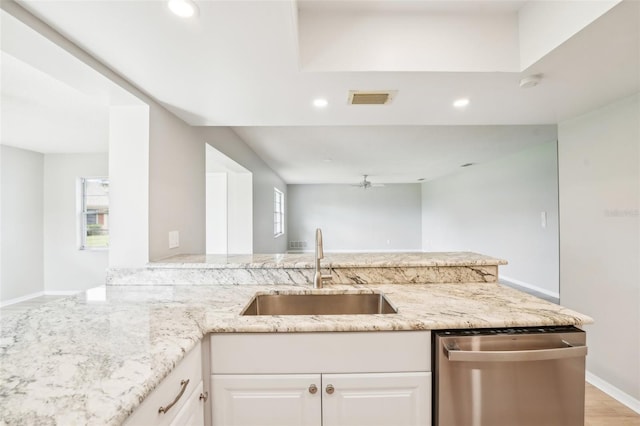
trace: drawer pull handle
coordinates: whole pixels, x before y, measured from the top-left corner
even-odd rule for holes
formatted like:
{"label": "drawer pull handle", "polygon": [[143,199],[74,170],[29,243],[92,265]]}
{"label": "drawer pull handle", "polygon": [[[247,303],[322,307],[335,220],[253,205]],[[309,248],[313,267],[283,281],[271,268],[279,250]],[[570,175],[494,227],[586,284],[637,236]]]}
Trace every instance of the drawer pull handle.
{"label": "drawer pull handle", "polygon": [[333,394],[335,390],[334,386],[332,384],[328,384],[326,388],[326,392],[329,394]]}
{"label": "drawer pull handle", "polygon": [[316,394],[318,389],[317,390],[317,386],[315,384],[311,384],[308,389],[310,394]]}
{"label": "drawer pull handle", "polygon": [[206,402],[208,398],[208,392],[203,392],[205,393],[201,393],[199,397],[199,400]]}
{"label": "drawer pull handle", "polygon": [[170,404],[165,407],[160,407],[158,411],[161,415],[169,411],[178,401],[181,398],[185,391],[189,383],[189,379],[186,380],[182,380],[180,383],[181,387],[181,389],[179,393],[174,400]]}

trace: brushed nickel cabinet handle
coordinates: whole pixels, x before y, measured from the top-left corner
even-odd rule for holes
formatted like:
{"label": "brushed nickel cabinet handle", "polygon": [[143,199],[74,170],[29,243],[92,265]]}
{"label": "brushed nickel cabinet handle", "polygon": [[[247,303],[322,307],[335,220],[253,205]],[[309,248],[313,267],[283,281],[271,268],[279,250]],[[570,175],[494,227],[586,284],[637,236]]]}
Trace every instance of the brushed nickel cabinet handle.
{"label": "brushed nickel cabinet handle", "polygon": [[169,411],[178,401],[181,398],[185,391],[187,386],[188,386],[190,380],[189,379],[180,381],[181,389],[179,393],[173,401],[165,407],[161,406],[158,411],[161,415]]}
{"label": "brushed nickel cabinet handle", "polygon": [[201,393],[199,397],[199,400],[206,402],[208,398],[208,392],[203,392],[205,393]]}
{"label": "brushed nickel cabinet handle", "polygon": [[318,389],[317,390],[317,386],[315,384],[311,384],[308,389],[309,393],[314,394],[316,394]]}
{"label": "brushed nickel cabinet handle", "polygon": [[332,384],[328,384],[326,388],[326,392],[329,394],[333,394],[335,390],[334,386]]}

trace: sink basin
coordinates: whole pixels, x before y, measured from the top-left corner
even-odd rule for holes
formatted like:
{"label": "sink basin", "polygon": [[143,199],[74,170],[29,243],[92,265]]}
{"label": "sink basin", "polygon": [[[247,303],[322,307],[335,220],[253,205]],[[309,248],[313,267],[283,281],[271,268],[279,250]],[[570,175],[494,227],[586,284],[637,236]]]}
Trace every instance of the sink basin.
{"label": "sink basin", "polygon": [[393,307],[383,294],[375,294],[256,294],[241,315],[342,315],[365,314],[394,314],[398,311]]}

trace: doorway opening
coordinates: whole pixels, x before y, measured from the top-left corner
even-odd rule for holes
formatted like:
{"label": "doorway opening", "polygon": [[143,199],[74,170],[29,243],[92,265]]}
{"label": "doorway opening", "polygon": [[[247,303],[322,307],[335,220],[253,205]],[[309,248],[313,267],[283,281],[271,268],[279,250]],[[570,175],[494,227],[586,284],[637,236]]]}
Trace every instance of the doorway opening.
{"label": "doorway opening", "polygon": [[206,154],[206,254],[251,254],[253,250],[253,192],[252,173],[242,166],[208,144],[205,144]]}

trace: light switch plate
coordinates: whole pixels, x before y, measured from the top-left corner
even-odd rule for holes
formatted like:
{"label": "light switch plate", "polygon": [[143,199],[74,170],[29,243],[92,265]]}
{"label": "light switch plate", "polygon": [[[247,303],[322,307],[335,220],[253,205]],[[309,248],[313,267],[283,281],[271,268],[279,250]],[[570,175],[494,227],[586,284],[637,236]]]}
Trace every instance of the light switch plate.
{"label": "light switch plate", "polygon": [[170,249],[179,247],[179,231],[170,231],[169,234],[169,247]]}

